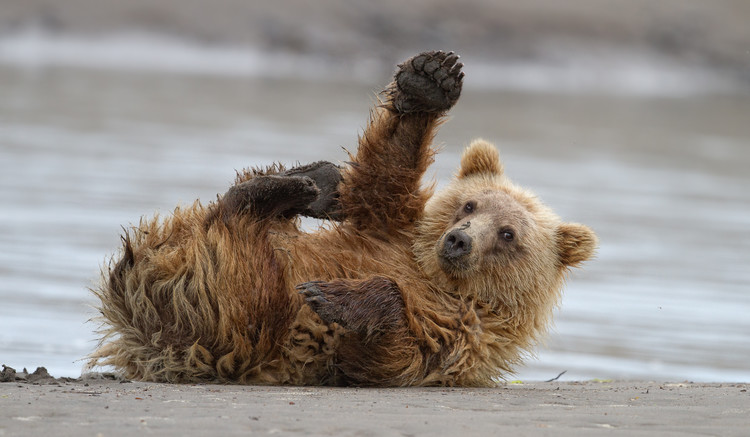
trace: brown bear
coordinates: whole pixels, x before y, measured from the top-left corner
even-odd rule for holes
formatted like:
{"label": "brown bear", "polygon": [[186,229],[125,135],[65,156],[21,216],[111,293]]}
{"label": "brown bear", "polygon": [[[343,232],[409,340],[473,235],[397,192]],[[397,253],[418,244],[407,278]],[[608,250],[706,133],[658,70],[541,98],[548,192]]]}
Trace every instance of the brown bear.
{"label": "brown bear", "polygon": [[[102,338],[88,365],[111,365],[128,378],[167,382],[227,382],[251,384],[288,384],[410,386],[438,385],[489,386],[512,370],[546,330],[568,270],[593,256],[597,236],[584,225],[564,223],[528,191],[512,184],[505,176],[495,147],[479,139],[464,152],[457,175],[448,187],[436,194],[420,180],[433,159],[431,143],[442,118],[459,97],[464,75],[455,53],[425,52],[402,63],[359,140],[358,150],[344,169],[325,162],[285,171],[281,166],[243,172],[230,190],[211,205],[177,208],[170,217],[145,220],[124,235],[122,252],[104,273],[101,285],[94,291],[101,301]],[[298,214],[334,218],[314,233],[299,229]]]}

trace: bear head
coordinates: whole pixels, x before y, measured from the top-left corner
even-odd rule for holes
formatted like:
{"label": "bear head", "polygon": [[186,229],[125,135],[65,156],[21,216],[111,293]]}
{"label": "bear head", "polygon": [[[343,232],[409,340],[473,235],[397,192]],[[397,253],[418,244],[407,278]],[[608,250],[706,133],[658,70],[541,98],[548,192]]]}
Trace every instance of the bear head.
{"label": "bear head", "polygon": [[598,240],[593,231],[584,225],[563,222],[532,193],[513,184],[506,176],[496,147],[482,140],[476,140],[464,151],[459,171],[448,187],[433,195],[427,204],[419,225],[414,247],[415,255],[422,268],[438,289],[460,298],[478,301],[499,312],[517,317],[531,317],[530,323],[541,329],[560,297],[567,270],[593,257]]}

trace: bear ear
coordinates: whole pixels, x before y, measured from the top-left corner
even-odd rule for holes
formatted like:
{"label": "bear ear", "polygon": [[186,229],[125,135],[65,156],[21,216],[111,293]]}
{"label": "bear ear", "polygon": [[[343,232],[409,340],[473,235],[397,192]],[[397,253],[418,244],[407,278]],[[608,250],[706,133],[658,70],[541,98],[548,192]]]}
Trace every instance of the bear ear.
{"label": "bear ear", "polygon": [[577,267],[583,262],[592,258],[595,252],[598,243],[598,239],[596,235],[591,229],[584,225],[573,223],[564,223],[559,226],[557,231],[558,241],[558,249],[561,262],[564,267]]}
{"label": "bear ear", "polygon": [[502,175],[504,170],[499,158],[499,154],[496,148],[490,143],[481,139],[476,139],[466,149],[463,154],[458,175],[459,179],[476,174],[485,174]]}

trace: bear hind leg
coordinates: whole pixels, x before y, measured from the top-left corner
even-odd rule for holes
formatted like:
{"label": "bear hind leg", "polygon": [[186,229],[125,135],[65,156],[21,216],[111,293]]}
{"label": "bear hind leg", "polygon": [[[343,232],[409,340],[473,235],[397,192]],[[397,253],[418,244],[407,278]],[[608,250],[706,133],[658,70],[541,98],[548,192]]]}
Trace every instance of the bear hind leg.
{"label": "bear hind leg", "polygon": [[318,199],[320,192],[313,179],[303,176],[261,175],[235,185],[230,188],[220,201],[221,206],[224,212],[228,216],[247,213],[255,215],[259,218],[280,217],[292,217],[307,210],[312,203]]}

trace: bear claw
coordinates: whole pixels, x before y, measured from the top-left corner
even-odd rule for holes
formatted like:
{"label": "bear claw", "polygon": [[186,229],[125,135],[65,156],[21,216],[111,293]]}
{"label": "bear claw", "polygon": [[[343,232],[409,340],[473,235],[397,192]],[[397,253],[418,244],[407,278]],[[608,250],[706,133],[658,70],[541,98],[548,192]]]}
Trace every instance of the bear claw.
{"label": "bear claw", "polygon": [[342,323],[342,308],[327,298],[321,286],[325,282],[321,281],[311,281],[300,284],[295,287],[304,298],[306,302],[315,313],[317,313],[322,320],[327,323]]}
{"label": "bear claw", "polygon": [[311,281],[299,284],[295,288],[307,299],[323,295],[323,293],[319,286],[324,281]]}
{"label": "bear claw", "polygon": [[444,112],[454,105],[460,95],[464,74],[461,70],[464,64],[458,62],[459,56],[452,52],[433,51],[421,53],[399,65],[399,69],[395,76],[394,84],[388,89],[395,111],[402,113],[424,112],[428,113]]}
{"label": "bear claw", "polygon": [[331,303],[325,296],[320,286],[324,282],[320,281],[311,281],[300,284],[295,287],[299,292],[299,294],[303,295],[306,302],[312,306],[314,310],[322,305],[330,305]]}

